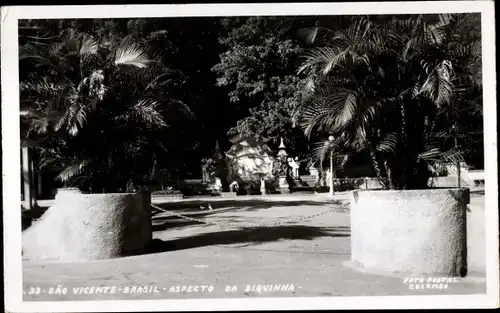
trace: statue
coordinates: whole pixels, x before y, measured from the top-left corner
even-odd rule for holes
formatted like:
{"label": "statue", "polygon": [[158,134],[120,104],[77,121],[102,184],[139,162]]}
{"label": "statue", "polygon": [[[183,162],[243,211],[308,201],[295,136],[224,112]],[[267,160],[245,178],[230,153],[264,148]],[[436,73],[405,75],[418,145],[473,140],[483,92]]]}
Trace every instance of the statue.
{"label": "statue", "polygon": [[222,191],[222,183],[220,178],[216,177],[215,179],[215,183],[212,189],[213,189],[214,192],[219,193]]}
{"label": "statue", "polygon": [[207,158],[209,159],[204,159],[201,161],[202,165],[201,167],[202,169],[202,182],[204,183],[208,183],[213,179],[211,179],[213,174],[215,171],[215,161],[211,158]]}
{"label": "statue", "polygon": [[[201,168],[202,172],[202,183],[208,183],[210,181],[210,177],[208,169],[209,164],[206,164],[209,162],[207,162],[208,160],[202,160],[202,164]],[[208,159],[210,160],[212,159]]]}
{"label": "statue", "polygon": [[320,176],[317,168],[312,165],[314,164],[311,163],[308,168],[310,175],[314,177],[315,179],[315,185],[319,185],[320,183]]}
{"label": "statue", "polygon": [[290,167],[287,161],[286,154],[282,153],[280,154],[282,155],[278,154],[278,158],[276,160],[273,165],[273,173],[275,177],[278,181],[279,189],[281,193],[288,193],[290,189],[288,182],[289,175],[289,171]]}
{"label": "statue", "polygon": [[239,189],[239,185],[237,181],[233,181],[229,186],[230,193],[231,192],[238,192]]}
{"label": "statue", "polygon": [[260,191],[262,195],[266,195],[266,187],[264,177],[261,177],[260,190]]}
{"label": "statue", "polygon": [[297,156],[295,159],[291,158],[288,159],[288,164],[290,167],[291,172],[292,172],[290,176],[297,179],[299,178],[299,170],[300,166],[296,161],[298,160]]}

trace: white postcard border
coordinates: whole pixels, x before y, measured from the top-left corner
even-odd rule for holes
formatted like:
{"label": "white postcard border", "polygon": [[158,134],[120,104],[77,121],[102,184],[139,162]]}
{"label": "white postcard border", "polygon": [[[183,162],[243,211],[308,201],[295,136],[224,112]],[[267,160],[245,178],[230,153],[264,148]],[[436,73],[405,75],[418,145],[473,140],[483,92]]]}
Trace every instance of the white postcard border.
{"label": "white postcard border", "polygon": [[[5,298],[6,310],[15,312],[124,311],[254,310],[346,309],[472,308],[499,307],[498,199],[497,172],[495,44],[494,1],[432,1],[426,2],[315,3],[233,4],[144,5],[60,6],[3,7],[1,13],[2,113],[3,178]],[[31,18],[91,18],[208,16],[297,15],[331,15],[435,13],[463,13],[480,11],[482,15],[484,127],[485,163],[486,184],[485,188],[487,284],[487,295],[437,296],[384,296],[360,297],[282,298],[175,300],[35,302],[22,302],[22,281],[20,203],[21,186],[20,173],[20,140],[18,62],[18,39],[17,20]]]}

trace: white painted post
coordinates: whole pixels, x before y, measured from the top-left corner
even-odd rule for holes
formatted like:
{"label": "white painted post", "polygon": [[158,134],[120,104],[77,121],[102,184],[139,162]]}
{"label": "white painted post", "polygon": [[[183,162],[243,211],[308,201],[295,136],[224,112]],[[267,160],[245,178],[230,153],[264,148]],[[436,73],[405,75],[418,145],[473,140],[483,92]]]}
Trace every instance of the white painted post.
{"label": "white painted post", "polygon": [[37,199],[37,189],[35,184],[36,180],[36,174],[37,174],[34,168],[34,163],[32,159],[30,159],[30,170],[31,178],[30,183],[32,200],[33,204],[35,204]]}
{"label": "white painted post", "polygon": [[29,147],[22,147],[22,175],[24,194],[24,206],[26,210],[32,210],[32,195],[31,182],[32,178],[31,171],[31,166],[29,151]]}
{"label": "white painted post", "polygon": [[332,152],[330,152],[330,186],[329,195],[332,196],[334,195],[334,176],[333,161]]}

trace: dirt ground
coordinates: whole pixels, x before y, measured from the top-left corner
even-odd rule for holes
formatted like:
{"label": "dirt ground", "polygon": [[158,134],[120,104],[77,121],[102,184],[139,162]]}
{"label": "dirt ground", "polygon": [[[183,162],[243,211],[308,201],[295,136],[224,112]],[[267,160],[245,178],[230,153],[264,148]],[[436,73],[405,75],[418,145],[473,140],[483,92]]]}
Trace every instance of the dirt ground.
{"label": "dirt ground", "polygon": [[[454,282],[448,282],[446,289],[415,289],[404,277],[375,275],[359,271],[350,265],[350,226],[348,210],[343,210],[347,194],[338,194],[336,203],[332,204],[332,200],[320,195],[301,195],[225,198],[205,198],[189,199],[166,202],[155,200],[156,205],[194,218],[220,223],[220,226],[203,224],[170,217],[163,213],[153,215],[155,245],[150,254],[111,260],[80,263],[44,263],[25,260],[23,266],[24,301],[83,300],[178,299],[215,298],[343,296],[453,294],[484,294],[486,290],[485,276],[484,195],[472,193],[468,216],[468,257],[469,272],[467,277]],[[340,209],[306,220],[278,225],[260,225],[297,219],[301,217],[323,212],[332,208]],[[58,285],[66,289],[66,293],[54,294]],[[204,214],[196,213],[211,204],[212,210],[204,209]],[[242,227],[235,225],[254,224]]]}

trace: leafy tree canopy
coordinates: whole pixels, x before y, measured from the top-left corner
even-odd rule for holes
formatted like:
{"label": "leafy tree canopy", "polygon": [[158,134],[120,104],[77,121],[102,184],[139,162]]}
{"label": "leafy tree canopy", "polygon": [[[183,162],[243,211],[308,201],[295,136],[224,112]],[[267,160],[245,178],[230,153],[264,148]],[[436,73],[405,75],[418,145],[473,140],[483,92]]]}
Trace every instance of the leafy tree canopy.
{"label": "leafy tree canopy", "polygon": [[[283,136],[289,152],[303,160],[314,155],[318,161],[330,150],[337,149],[336,164],[349,175],[362,176],[353,167],[401,186],[406,183],[386,177],[402,172],[408,177],[439,160],[455,160],[460,156],[476,167],[483,167],[480,15],[476,14],[455,15],[341,16],[192,18],[44,20],[24,20],[19,22],[20,71],[23,136],[39,148],[39,163],[67,178],[72,177],[119,189],[130,179],[154,180],[199,177],[200,160],[210,155],[216,141],[220,142],[222,150],[229,148],[229,137],[241,136],[271,139],[275,148]],[[116,182],[106,182],[103,177],[114,176]],[[337,140],[324,144],[331,133]],[[408,159],[394,157],[408,151]]]}

